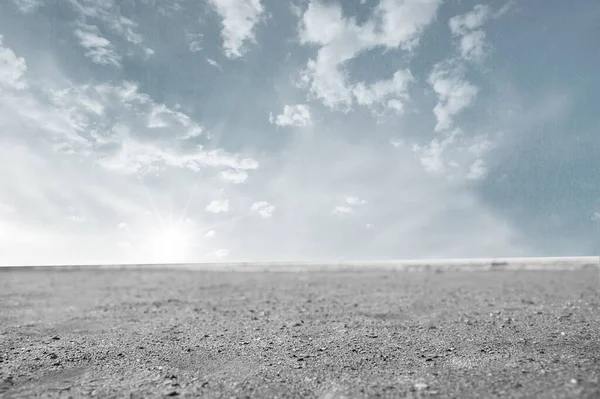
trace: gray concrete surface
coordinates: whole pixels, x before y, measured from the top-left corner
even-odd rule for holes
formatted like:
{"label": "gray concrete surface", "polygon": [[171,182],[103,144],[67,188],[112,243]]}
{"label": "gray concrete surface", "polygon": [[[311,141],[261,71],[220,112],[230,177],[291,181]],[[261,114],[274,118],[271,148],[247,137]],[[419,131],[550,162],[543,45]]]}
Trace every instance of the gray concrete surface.
{"label": "gray concrete surface", "polygon": [[355,271],[282,273],[266,272],[240,273],[227,272],[147,270],[37,270],[15,269],[0,271],[0,397],[84,397],[329,398],[403,397],[468,398],[495,397],[600,398],[600,275],[595,267],[568,271],[404,272],[382,271]]}

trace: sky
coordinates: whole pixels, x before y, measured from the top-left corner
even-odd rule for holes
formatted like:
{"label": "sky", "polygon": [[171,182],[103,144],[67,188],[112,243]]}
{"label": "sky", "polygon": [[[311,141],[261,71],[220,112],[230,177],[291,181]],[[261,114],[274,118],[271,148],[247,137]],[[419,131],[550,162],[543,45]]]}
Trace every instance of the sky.
{"label": "sky", "polygon": [[459,0],[6,0],[0,4],[0,265],[184,262],[385,260],[389,259],[597,255],[600,248],[600,122],[598,118],[600,47],[600,2],[548,0],[478,2]]}

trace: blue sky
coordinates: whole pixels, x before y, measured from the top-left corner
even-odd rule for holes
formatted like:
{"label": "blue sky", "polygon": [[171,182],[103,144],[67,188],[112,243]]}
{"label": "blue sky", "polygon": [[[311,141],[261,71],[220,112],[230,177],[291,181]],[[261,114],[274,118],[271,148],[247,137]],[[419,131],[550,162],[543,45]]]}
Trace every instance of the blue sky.
{"label": "blue sky", "polygon": [[590,255],[600,250],[600,145],[598,111],[600,84],[596,69],[600,62],[600,3],[592,0],[572,4],[563,1],[489,2],[426,0],[307,1],[241,0],[13,0],[0,2],[0,264],[134,262],[323,260],[464,257]]}

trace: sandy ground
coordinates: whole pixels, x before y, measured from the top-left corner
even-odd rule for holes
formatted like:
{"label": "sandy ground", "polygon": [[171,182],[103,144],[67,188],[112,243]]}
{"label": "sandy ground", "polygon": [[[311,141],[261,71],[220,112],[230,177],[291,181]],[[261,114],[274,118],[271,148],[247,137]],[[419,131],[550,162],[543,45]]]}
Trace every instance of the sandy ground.
{"label": "sandy ground", "polygon": [[0,397],[187,397],[226,398],[309,397],[322,398],[403,397],[470,398],[493,397],[600,397],[600,280],[598,270],[535,272],[369,272],[251,273],[170,271],[0,271]]}

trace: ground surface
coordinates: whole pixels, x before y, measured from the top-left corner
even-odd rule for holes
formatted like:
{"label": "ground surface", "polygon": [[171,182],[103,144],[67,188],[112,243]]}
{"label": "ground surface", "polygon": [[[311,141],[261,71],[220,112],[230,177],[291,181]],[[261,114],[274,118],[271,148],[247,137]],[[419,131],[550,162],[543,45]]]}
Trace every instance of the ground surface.
{"label": "ground surface", "polygon": [[600,280],[597,270],[538,272],[374,272],[249,273],[168,271],[12,271],[0,271],[0,397],[163,397],[316,397],[320,398],[395,397],[479,398],[484,397],[600,397]]}

